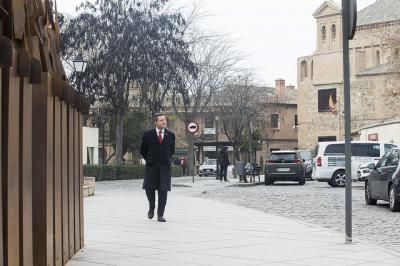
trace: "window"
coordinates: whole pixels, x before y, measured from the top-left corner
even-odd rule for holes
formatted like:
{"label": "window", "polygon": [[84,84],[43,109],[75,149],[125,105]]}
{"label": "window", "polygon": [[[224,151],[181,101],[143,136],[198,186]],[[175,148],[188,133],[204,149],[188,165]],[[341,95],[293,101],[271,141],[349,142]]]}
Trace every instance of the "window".
{"label": "window", "polygon": [[87,147],[87,165],[93,165],[94,163],[94,147]]}
{"label": "window", "polygon": [[271,114],[271,128],[275,129],[279,129],[279,114]]}
{"label": "window", "polygon": [[336,26],[334,23],[331,27],[331,36],[332,40],[335,40],[336,36]]}
{"label": "window", "polygon": [[328,145],[325,150],[324,155],[330,155],[334,154],[336,155],[338,154],[343,155],[345,152],[345,145],[343,144],[330,144],[332,145]]}
{"label": "window", "polygon": [[393,150],[393,152],[391,156],[391,165],[393,166],[397,166],[399,162],[400,157],[399,150]]}
{"label": "window", "polygon": [[318,142],[325,142],[332,141],[336,141],[336,136],[319,136],[318,138]]}
{"label": "window", "polygon": [[352,152],[352,156],[369,157],[380,157],[380,144],[359,143],[353,143],[351,146]]}
{"label": "window", "polygon": [[313,80],[314,70],[314,63],[315,62],[311,61],[311,75],[310,73],[311,80]]}
{"label": "window", "polygon": [[307,77],[307,63],[305,60],[301,62],[300,71],[301,80],[302,80]]}
{"label": "window", "polygon": [[380,51],[376,51],[375,58],[375,65],[380,65],[380,60],[381,62],[380,57]]}
{"label": "window", "polygon": [[326,39],[326,26],[322,26],[321,31],[321,37],[322,41],[325,41]]}
{"label": "window", "polygon": [[390,151],[388,152],[383,156],[382,157],[378,162],[376,166],[376,168],[378,168],[386,166],[386,164],[392,152],[393,151]]}
{"label": "window", "polygon": [[297,127],[298,125],[298,115],[295,115],[294,120],[294,126]]}
{"label": "window", "polygon": [[212,116],[206,116],[205,119],[205,128],[214,128],[214,117]]}
{"label": "window", "polygon": [[289,161],[293,161],[297,159],[296,153],[272,153],[270,159],[272,161],[284,161],[288,162]]}
{"label": "window", "polygon": [[337,100],[336,93],[336,89],[324,89],[318,91],[318,112],[331,112],[336,111],[336,104]]}
{"label": "window", "polygon": [[391,149],[397,147],[395,145],[389,144],[384,144],[384,148],[385,154],[387,152]]}

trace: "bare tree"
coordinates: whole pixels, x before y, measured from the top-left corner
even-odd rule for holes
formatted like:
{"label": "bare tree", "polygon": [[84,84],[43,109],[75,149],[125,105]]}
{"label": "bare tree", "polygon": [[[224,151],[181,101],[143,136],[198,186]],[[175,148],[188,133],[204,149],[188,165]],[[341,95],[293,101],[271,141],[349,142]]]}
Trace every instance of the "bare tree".
{"label": "bare tree", "polygon": [[[189,46],[191,57],[190,57],[196,68],[196,74],[176,72],[176,78],[182,78],[180,82],[174,83],[180,85],[171,90],[169,96],[170,102],[174,110],[177,117],[186,124],[210,109],[210,103],[216,92],[225,86],[227,81],[232,77],[237,70],[237,66],[241,59],[240,53],[234,50],[224,36],[214,34],[204,33],[197,27],[197,23],[205,16],[196,5],[186,20],[187,22],[185,30],[185,39]],[[187,134],[189,168],[189,172],[192,173],[194,160],[193,154],[194,148],[193,143],[192,134]]]}
{"label": "bare tree", "polygon": [[239,148],[241,144],[240,142],[245,131],[249,127],[249,122],[254,120],[257,116],[259,103],[258,96],[255,92],[253,80],[251,73],[245,73],[244,75],[238,76],[231,80],[229,84],[219,91],[215,98],[215,103],[217,107],[217,111],[220,117],[221,125],[222,128],[229,141],[233,147],[234,151],[235,160],[239,160]]}

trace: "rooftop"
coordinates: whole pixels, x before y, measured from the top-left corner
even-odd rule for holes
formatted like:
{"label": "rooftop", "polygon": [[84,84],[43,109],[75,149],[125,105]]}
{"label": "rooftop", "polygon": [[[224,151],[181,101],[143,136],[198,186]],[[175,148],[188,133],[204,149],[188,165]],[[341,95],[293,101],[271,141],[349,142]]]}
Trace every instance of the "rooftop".
{"label": "rooftop", "polygon": [[357,26],[361,26],[380,23],[389,22],[400,20],[400,0],[377,0],[376,2],[358,12],[358,17]]}

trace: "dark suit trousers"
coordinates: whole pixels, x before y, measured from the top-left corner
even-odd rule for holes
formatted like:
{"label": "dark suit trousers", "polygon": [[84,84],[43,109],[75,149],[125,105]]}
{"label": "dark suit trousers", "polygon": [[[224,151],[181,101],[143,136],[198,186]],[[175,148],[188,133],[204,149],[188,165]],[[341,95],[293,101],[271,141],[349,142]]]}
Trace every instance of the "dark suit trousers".
{"label": "dark suit trousers", "polygon": [[[169,191],[158,190],[158,204],[157,213],[158,217],[162,217],[164,214],[164,212],[167,200],[167,192]],[[149,208],[152,210],[156,209],[155,208],[155,190],[146,190],[146,194],[149,202]]]}
{"label": "dark suit trousers", "polygon": [[228,166],[227,165],[225,166],[221,166],[220,169],[221,169],[220,172],[220,180],[221,182],[223,178],[226,182],[227,180],[227,170]]}

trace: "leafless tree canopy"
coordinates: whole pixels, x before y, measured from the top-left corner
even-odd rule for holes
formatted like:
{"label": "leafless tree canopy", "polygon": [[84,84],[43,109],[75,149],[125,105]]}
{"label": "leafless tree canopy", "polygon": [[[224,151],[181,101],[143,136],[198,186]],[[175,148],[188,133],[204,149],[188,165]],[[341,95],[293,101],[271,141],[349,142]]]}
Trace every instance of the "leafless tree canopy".
{"label": "leafless tree canopy", "polygon": [[235,156],[238,161],[239,155],[238,149],[240,145],[240,141],[245,130],[249,126],[249,122],[254,120],[257,116],[259,112],[258,108],[259,104],[258,96],[255,92],[254,87],[255,87],[253,78],[250,73],[244,73],[243,75],[237,76],[231,79],[228,85],[226,85],[223,89],[219,90],[215,98],[215,105],[218,107],[216,111],[220,118],[222,128],[228,139],[234,147]]}

